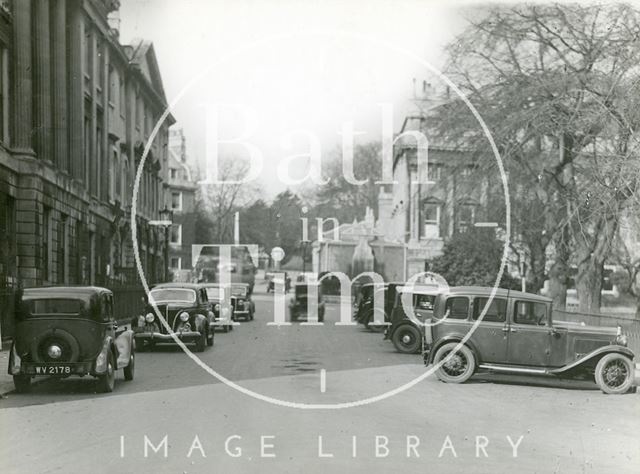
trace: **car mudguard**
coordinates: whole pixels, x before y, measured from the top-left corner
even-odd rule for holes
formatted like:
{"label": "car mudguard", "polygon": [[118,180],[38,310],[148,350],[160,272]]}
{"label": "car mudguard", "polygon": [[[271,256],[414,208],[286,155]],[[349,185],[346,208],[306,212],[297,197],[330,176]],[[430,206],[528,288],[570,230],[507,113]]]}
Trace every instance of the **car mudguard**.
{"label": "car mudguard", "polygon": [[608,345],[599,348],[587,354],[575,361],[560,368],[549,370],[548,373],[553,374],[561,374],[578,367],[596,358],[600,358],[600,357],[610,353],[618,353],[627,357],[633,360],[635,356],[631,350],[623,346],[615,345]]}
{"label": "car mudguard", "polygon": [[134,338],[134,333],[131,329],[123,331],[114,339],[114,344],[116,348],[117,368],[119,369],[125,367],[129,364],[131,354],[133,350]]}
{"label": "car mudguard", "polygon": [[[438,349],[443,345],[447,343],[454,342],[458,342],[463,341],[464,335],[460,334],[451,334],[434,342],[432,348],[430,348],[429,353],[428,360],[425,361],[425,365],[429,365],[433,363],[433,360]],[[466,340],[465,344],[474,354],[477,363],[480,363],[480,360],[477,349],[470,340]]]}

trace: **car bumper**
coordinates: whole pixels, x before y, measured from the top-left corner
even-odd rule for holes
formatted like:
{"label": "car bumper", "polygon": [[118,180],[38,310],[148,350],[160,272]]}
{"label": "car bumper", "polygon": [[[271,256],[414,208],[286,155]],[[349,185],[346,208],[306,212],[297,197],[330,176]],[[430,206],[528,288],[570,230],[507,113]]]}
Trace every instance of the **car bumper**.
{"label": "car bumper", "polygon": [[[145,341],[155,343],[175,343],[175,340],[172,335],[155,332],[136,332],[134,335],[135,340],[144,342]],[[197,331],[184,331],[174,333],[178,339],[184,342],[195,342],[201,337],[201,333]]]}
{"label": "car bumper", "polygon": [[241,316],[248,316],[250,315],[250,311],[247,309],[239,310],[235,309],[234,314],[236,317]]}

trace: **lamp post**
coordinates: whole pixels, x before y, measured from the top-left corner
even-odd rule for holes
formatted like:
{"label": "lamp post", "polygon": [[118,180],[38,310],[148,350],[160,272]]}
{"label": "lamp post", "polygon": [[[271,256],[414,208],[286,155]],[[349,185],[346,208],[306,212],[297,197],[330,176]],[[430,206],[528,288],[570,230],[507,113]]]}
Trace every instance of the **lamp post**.
{"label": "lamp post", "polygon": [[172,224],[173,211],[165,206],[165,208],[159,211],[160,219],[159,225],[162,225],[164,228],[165,237],[164,256],[164,280],[166,283],[169,279],[169,230]]}
{"label": "lamp post", "polygon": [[307,248],[311,241],[307,240],[301,240],[302,252],[302,260],[303,268],[302,270],[303,276],[306,272],[306,254]]}

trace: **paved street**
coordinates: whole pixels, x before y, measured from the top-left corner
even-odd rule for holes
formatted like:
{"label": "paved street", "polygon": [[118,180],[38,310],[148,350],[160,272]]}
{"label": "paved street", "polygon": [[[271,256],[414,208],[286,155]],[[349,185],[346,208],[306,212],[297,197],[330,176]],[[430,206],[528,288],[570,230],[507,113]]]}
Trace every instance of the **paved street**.
{"label": "paved street", "polygon": [[[503,472],[516,465],[519,472],[617,472],[634,471],[640,460],[640,446],[636,423],[640,396],[603,396],[591,383],[557,383],[544,379],[479,377],[466,385],[447,385],[430,378],[403,393],[369,406],[339,410],[300,410],[271,405],[237,392],[213,379],[177,349],[165,348],[138,356],[136,378],[132,383],[119,380],[113,395],[94,395],[92,381],[75,379],[42,382],[28,395],[9,394],[0,401],[0,471],[5,472],[230,472],[300,472],[341,471],[386,472],[399,466],[435,472]],[[404,384],[424,371],[418,356],[396,354],[391,344],[359,327],[309,326],[269,327],[264,323],[272,319],[271,296],[258,294],[256,320],[242,325],[229,334],[217,333],[215,346],[202,354],[202,359],[226,377],[262,394],[297,402],[337,403],[370,397]],[[156,447],[167,434],[167,459],[162,449],[144,454],[144,435]],[[337,307],[328,308],[327,323],[338,320]],[[321,392],[320,369],[326,369],[326,392]],[[196,434],[206,457],[197,448],[188,456]],[[358,465],[352,464],[354,436]],[[517,460],[507,435],[517,447]],[[376,434],[384,447],[375,448]],[[487,438],[486,457],[480,447]],[[319,452],[318,437],[322,435],[322,448]],[[407,448],[407,436],[415,447]]]}

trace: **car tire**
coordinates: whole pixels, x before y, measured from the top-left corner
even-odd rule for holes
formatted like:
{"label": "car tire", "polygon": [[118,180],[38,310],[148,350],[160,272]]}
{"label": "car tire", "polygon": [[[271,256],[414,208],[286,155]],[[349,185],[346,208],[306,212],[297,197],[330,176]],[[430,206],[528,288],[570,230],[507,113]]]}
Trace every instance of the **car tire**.
{"label": "car tire", "polygon": [[13,380],[16,392],[19,393],[27,393],[31,391],[32,385],[32,377],[28,375],[13,375]]}
{"label": "car tire", "polygon": [[414,354],[420,352],[422,345],[420,330],[411,324],[403,324],[395,329],[392,338],[392,342],[397,351],[406,354]]}
{"label": "car tire", "polygon": [[596,367],[595,372],[595,381],[604,394],[622,394],[626,393],[631,389],[633,382],[634,370],[634,366],[630,358],[618,353],[610,353],[601,358]]}
{"label": "car tire", "polygon": [[[463,345],[453,356],[450,360],[440,366],[436,371],[436,375],[441,382],[450,383],[462,383],[467,381],[474,373],[476,369],[476,358],[472,350],[467,346]],[[458,346],[458,342],[446,343],[438,349],[435,354],[433,364],[437,365],[448,357]]]}
{"label": "car tire", "polygon": [[125,381],[130,381],[134,379],[135,369],[135,353],[133,349],[134,348],[132,348],[129,360],[129,364],[123,369],[124,377]]}
{"label": "car tire", "polygon": [[107,363],[107,369],[105,374],[98,376],[98,392],[103,393],[110,393],[114,391],[115,385],[115,375],[116,367],[113,354],[112,352],[109,352]]}
{"label": "car tire", "polygon": [[197,340],[195,345],[195,349],[194,352],[204,352],[206,344],[206,334],[204,331]]}
{"label": "car tire", "polygon": [[214,336],[215,332],[209,329],[207,331],[207,346],[211,346],[210,347],[214,345]]}

